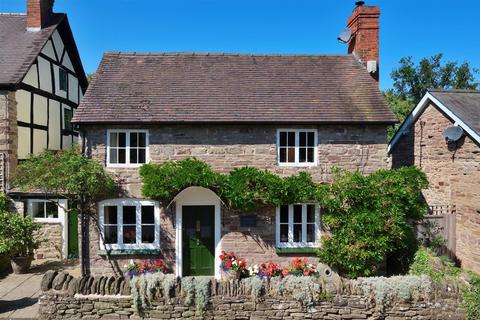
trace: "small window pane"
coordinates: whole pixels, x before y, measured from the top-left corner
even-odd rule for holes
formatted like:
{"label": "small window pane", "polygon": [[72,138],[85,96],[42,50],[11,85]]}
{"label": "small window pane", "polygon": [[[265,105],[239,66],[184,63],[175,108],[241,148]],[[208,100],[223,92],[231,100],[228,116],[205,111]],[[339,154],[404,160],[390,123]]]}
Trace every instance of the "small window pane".
{"label": "small window pane", "polygon": [[288,205],[284,205],[280,206],[280,222],[283,223],[288,223]]}
{"label": "small window pane", "polygon": [[118,134],[118,146],[121,147],[126,147],[126,134],[125,132],[121,132],[119,133]]}
{"label": "small window pane", "polygon": [[141,223],[144,224],[154,224],[154,206],[142,206],[141,209]]}
{"label": "small window pane", "polygon": [[137,160],[138,160],[137,155],[137,149],[131,149],[130,152],[130,163],[138,163]]}
{"label": "small window pane", "polygon": [[288,225],[286,224],[281,224],[280,227],[280,242],[288,242]]}
{"label": "small window pane", "polygon": [[307,205],[307,222],[310,223],[314,223],[315,221],[315,206],[313,205]]}
{"label": "small window pane", "polygon": [[300,148],[299,151],[299,162],[303,163],[306,162],[306,157],[307,159],[306,152],[306,148]]}
{"label": "small window pane", "polygon": [[307,133],[305,132],[300,132],[299,135],[299,145],[300,147],[308,145],[307,144]]}
{"label": "small window pane", "polygon": [[137,140],[138,134],[136,132],[132,132],[131,134],[130,132],[130,147],[136,147],[138,146],[138,142]]}
{"label": "small window pane", "polygon": [[294,211],[293,215],[294,223],[301,223],[302,221],[302,206],[300,205],[294,205]]}
{"label": "small window pane", "polygon": [[154,228],[154,226],[142,226],[142,243],[153,243],[155,239]]}
{"label": "small window pane", "polygon": [[295,148],[288,148],[288,162],[295,162]]}
{"label": "small window pane", "polygon": [[294,224],[293,229],[293,242],[301,242],[302,240],[302,225],[300,224]]}
{"label": "small window pane", "polygon": [[105,206],[104,209],[104,223],[107,224],[117,224],[117,206]]}
{"label": "small window pane", "polygon": [[280,162],[286,162],[287,154],[287,149],[285,148],[280,148]]}
{"label": "small window pane", "polygon": [[313,161],[314,163],[314,148],[308,148],[307,151],[307,161],[312,163]]}
{"label": "small window pane", "polygon": [[124,149],[119,149],[118,152],[118,163],[122,164],[125,163],[126,163],[126,150]]}
{"label": "small window pane", "polygon": [[308,132],[308,145],[309,147],[313,147],[315,146],[315,142],[314,138],[315,134],[314,132]]}
{"label": "small window pane", "polygon": [[138,163],[146,163],[146,149],[139,149],[138,152]]}
{"label": "small window pane", "polygon": [[116,149],[110,149],[110,164],[111,162],[113,164],[118,163],[118,150]]}
{"label": "small window pane", "polygon": [[295,132],[288,132],[288,146],[294,147],[295,145]]}
{"label": "small window pane", "polygon": [[307,224],[307,228],[306,241],[309,242],[314,242],[316,241],[315,236],[315,224]]}
{"label": "small window pane", "polygon": [[124,226],[123,229],[123,243],[125,244],[129,244],[136,243],[136,226]]}
{"label": "small window pane", "polygon": [[60,68],[59,71],[59,89],[63,91],[67,91],[68,87],[68,74],[66,70],[62,68]]}
{"label": "small window pane", "polygon": [[73,128],[71,124],[71,120],[73,116],[73,111],[69,109],[65,108],[64,109],[64,128],[68,130],[72,130]]}
{"label": "small window pane", "polygon": [[32,216],[35,218],[45,218],[44,205],[44,203],[42,202],[32,202]]}
{"label": "small window pane", "polygon": [[58,218],[58,207],[56,203],[48,201],[48,202],[45,203],[46,209],[46,217],[49,218]]}
{"label": "small window pane", "polygon": [[139,147],[146,147],[146,133],[144,132],[140,132],[142,133],[138,133],[138,141]]}
{"label": "small window pane", "polygon": [[287,133],[285,132],[280,132],[280,146],[287,146]]}
{"label": "small window pane", "polygon": [[136,224],[136,206],[123,206],[123,224]]}
{"label": "small window pane", "polygon": [[104,229],[104,236],[105,244],[113,244],[117,243],[117,226],[105,226]]}
{"label": "small window pane", "polygon": [[118,147],[118,133],[115,132],[111,132],[110,135],[110,147]]}

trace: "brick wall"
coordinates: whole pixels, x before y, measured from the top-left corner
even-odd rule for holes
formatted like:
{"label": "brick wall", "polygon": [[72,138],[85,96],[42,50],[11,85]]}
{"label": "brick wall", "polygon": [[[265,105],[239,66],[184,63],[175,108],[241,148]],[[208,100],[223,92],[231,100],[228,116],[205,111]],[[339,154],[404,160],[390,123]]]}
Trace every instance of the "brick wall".
{"label": "brick wall", "polygon": [[[433,105],[429,105],[416,122],[415,127],[408,136],[402,137],[392,154],[392,162],[396,167],[405,164],[411,164],[412,156],[415,164],[426,172],[430,184],[428,189],[424,191],[424,195],[429,205],[456,205],[456,254],[465,268],[480,272],[480,146],[473,141],[470,137],[466,136],[455,145],[448,145],[443,138],[442,133],[445,128],[453,126],[452,122]],[[409,149],[411,156],[406,156]]]}
{"label": "brick wall", "polygon": [[7,91],[0,91],[0,152],[5,154],[5,161],[3,171],[5,175],[5,182],[8,186],[8,179],[15,169],[17,161],[17,150],[18,138],[17,119],[15,93]]}
{"label": "brick wall", "polygon": [[[206,161],[213,169],[226,173],[234,168],[248,165],[270,170],[278,174],[285,175],[291,174],[304,170],[311,173],[315,181],[328,181],[331,177],[331,167],[336,166],[350,170],[359,170],[365,174],[387,167],[386,146],[386,126],[318,126],[318,165],[310,168],[285,168],[276,165],[276,126],[242,126],[238,125],[226,126],[193,126],[181,125],[175,126],[149,127],[150,160],[154,163],[160,163],[167,160],[177,160],[193,157]],[[238,215],[227,213],[223,207],[222,222],[222,249],[235,252],[248,259],[249,263],[272,261],[285,263],[292,255],[277,255],[275,249],[275,209],[271,208],[261,212],[255,212],[258,216],[257,227],[250,230],[241,228]],[[104,257],[98,256],[99,246],[98,229],[92,220],[89,243],[91,270],[94,274],[112,273],[112,268],[119,271],[129,259],[142,257],[134,256],[112,257],[110,262]],[[175,253],[175,205],[171,204],[169,208],[161,208],[161,255],[174,269]],[[141,198],[141,180],[138,173],[138,168],[107,168],[118,180],[124,189],[127,197]],[[106,127],[88,127],[86,136],[87,152],[91,157],[105,164],[106,154]]]}

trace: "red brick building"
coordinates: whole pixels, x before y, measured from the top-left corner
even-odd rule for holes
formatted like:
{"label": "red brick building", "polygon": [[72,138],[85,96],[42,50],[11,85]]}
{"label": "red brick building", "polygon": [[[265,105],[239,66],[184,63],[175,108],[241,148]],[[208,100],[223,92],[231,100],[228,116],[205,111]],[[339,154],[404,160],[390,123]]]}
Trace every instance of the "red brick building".
{"label": "red brick building", "polygon": [[[398,167],[406,165],[415,165],[423,169],[427,174],[430,185],[428,189],[424,191],[424,197],[430,206],[436,208],[443,208],[456,216],[455,238],[452,250],[465,268],[480,272],[480,91],[444,91],[430,90],[410,114],[394,136],[389,146],[389,150],[393,167]],[[457,126],[457,129],[444,130]]]}

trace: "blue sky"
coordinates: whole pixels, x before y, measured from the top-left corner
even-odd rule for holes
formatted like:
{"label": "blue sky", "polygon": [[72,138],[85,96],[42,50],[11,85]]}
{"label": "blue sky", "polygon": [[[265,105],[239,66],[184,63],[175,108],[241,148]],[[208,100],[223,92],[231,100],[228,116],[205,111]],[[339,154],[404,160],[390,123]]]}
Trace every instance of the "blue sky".
{"label": "blue sky", "polygon": [[[104,51],[188,51],[211,52],[267,53],[345,53],[347,48],[336,40],[354,6],[354,1],[344,0],[189,0],[55,0],[55,12],[67,12],[86,71],[91,72],[95,71]],[[475,67],[480,67],[480,43],[478,39],[477,21],[480,8],[480,0],[378,0],[366,1],[366,5],[377,5],[381,7],[380,55],[381,89],[392,87],[390,73],[401,57],[410,55],[417,59],[437,53],[444,53],[447,60],[468,61]],[[0,12],[24,12],[26,0],[0,0]]]}

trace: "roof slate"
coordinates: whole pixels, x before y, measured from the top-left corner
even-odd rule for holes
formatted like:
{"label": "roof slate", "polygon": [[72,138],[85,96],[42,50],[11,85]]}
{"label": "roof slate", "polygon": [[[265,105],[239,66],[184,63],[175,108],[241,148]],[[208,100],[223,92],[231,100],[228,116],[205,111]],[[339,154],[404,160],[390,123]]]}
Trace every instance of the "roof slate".
{"label": "roof slate", "polygon": [[57,13],[52,15],[46,27],[39,31],[33,32],[26,31],[26,22],[27,18],[25,14],[0,14],[0,85],[13,85],[19,83],[34,61],[38,54],[42,49],[46,42],[57,27],[65,17],[65,15]]}
{"label": "roof slate", "polygon": [[464,90],[429,90],[429,93],[437,99],[450,110],[467,125],[478,134],[480,135],[480,91]]}
{"label": "roof slate", "polygon": [[266,55],[171,53],[140,54],[136,53],[106,53],[103,58],[85,96],[75,114],[73,121],[81,124],[106,122],[125,123],[218,123],[240,122],[253,123],[306,123],[359,122],[393,123],[397,121],[381,94],[376,83],[361,64],[352,55]]}

